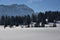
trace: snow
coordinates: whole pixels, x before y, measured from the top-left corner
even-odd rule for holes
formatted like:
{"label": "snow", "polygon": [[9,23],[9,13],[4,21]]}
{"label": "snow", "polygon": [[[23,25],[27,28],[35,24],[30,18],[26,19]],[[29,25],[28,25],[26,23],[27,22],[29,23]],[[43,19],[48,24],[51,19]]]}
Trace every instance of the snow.
{"label": "snow", "polygon": [[3,26],[0,26],[0,40],[60,40],[60,28],[59,27],[55,28],[19,28],[21,27],[11,28],[7,27],[6,29],[3,29]]}

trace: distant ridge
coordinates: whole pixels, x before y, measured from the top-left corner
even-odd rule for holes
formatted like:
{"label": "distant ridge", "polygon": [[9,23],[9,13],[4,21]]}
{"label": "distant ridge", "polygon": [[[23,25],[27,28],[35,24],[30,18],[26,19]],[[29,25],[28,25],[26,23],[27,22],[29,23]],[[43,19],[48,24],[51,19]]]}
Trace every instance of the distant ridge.
{"label": "distant ridge", "polygon": [[6,16],[22,16],[30,14],[28,15],[30,15],[35,12],[34,11],[34,10],[28,7],[27,5],[23,4],[19,5],[17,4],[13,4],[11,5],[0,5],[0,16],[4,15],[4,16],[8,15]]}

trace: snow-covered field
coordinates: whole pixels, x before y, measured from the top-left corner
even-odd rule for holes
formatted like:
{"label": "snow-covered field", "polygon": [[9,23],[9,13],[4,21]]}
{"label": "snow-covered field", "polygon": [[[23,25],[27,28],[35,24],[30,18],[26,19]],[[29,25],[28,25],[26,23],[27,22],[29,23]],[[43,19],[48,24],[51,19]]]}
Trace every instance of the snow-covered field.
{"label": "snow-covered field", "polygon": [[60,40],[60,28],[56,27],[58,28],[19,28],[21,27],[11,28],[11,30],[8,26],[5,30],[2,25],[1,27],[0,25],[0,40]]}

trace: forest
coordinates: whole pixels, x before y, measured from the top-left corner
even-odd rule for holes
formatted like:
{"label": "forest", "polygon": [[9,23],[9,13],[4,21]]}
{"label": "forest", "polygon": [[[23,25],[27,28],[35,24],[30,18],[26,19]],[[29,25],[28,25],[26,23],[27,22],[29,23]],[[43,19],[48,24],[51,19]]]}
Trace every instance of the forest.
{"label": "forest", "polygon": [[[35,27],[41,27],[45,27],[45,24],[47,24],[51,22],[54,23],[53,27],[56,27],[56,21],[60,21],[60,11],[46,11],[44,12],[40,12],[36,14],[33,13],[30,17],[30,15],[20,16],[6,16],[8,15],[4,16],[1,16],[0,19],[0,25],[4,25],[4,28],[8,26],[9,25],[11,29],[13,26],[14,24],[16,27],[20,25],[28,25],[27,27],[29,28],[31,26],[29,26],[31,23],[32,22],[36,22]],[[40,25],[40,23],[42,23],[41,26]],[[48,21],[45,20],[48,19]]]}

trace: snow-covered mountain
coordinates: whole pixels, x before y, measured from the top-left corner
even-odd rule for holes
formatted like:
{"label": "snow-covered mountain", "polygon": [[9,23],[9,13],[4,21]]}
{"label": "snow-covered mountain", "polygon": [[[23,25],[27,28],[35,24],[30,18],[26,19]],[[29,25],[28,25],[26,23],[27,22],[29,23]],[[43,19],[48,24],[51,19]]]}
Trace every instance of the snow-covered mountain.
{"label": "snow-covered mountain", "polygon": [[8,15],[6,16],[17,16],[15,15],[20,16],[29,15],[27,14],[31,15],[33,12],[34,14],[34,10],[28,7],[27,5],[23,4],[19,5],[15,4],[11,5],[0,5],[0,16],[4,15],[4,16]]}

